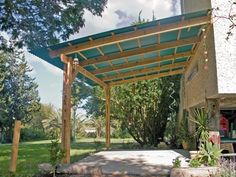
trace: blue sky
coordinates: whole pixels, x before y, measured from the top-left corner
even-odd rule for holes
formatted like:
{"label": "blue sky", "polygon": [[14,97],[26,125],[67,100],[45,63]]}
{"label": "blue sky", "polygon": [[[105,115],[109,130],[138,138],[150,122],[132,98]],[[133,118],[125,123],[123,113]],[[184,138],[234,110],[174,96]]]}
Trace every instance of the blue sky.
{"label": "blue sky", "polygon": [[[141,9],[142,11],[142,18],[148,19],[152,19],[152,11],[153,11],[157,19],[163,18],[175,15],[180,13],[179,0],[128,0],[108,0],[107,8],[105,10],[102,17],[94,17],[91,13],[87,12],[85,14],[85,20],[86,18],[85,27],[77,34],[75,34],[70,37],[70,40],[73,39],[105,31],[126,26],[127,26],[138,18],[138,15]],[[36,80],[39,86],[38,88],[40,97],[42,103],[51,103],[56,107],[60,109],[62,101],[62,71],[40,59],[26,52],[26,58],[30,66],[33,70],[31,74]]]}

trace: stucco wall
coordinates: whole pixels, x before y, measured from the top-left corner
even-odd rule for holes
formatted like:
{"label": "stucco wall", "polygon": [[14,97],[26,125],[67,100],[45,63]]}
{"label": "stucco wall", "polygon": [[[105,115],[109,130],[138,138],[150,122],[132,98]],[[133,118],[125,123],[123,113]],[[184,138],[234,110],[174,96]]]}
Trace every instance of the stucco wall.
{"label": "stucco wall", "polygon": [[[205,41],[208,54],[208,60],[207,65],[208,69],[205,68],[205,62],[203,42],[200,45],[195,55],[190,61],[191,61],[189,67],[188,67],[184,76],[185,80],[184,85],[185,83],[184,96],[184,107],[185,109],[204,103],[206,97],[207,98],[212,98],[217,97],[218,92],[217,81],[216,65],[215,54],[214,40],[213,33],[213,29],[211,28],[207,34],[206,36],[206,40]],[[194,75],[193,75],[191,79],[189,79],[191,75],[197,66],[198,70]]]}
{"label": "stucco wall", "polygon": [[[217,11],[213,10],[213,29],[211,29],[207,36],[207,40],[206,41],[207,45],[209,62],[208,63],[208,70],[204,70],[204,54],[202,45],[198,50],[195,57],[192,60],[190,66],[187,71],[185,75],[185,83],[184,94],[184,108],[188,108],[200,104],[204,102],[205,98],[220,98],[224,95],[236,96],[236,28],[232,31],[233,35],[226,41],[227,34],[230,24],[229,20],[222,18],[214,17],[217,16],[228,16],[230,7],[230,4],[228,0],[182,0],[182,12],[187,13],[209,8],[215,8],[215,10],[218,6],[220,10]],[[188,81],[188,77],[191,72],[198,62],[198,73],[193,77],[191,81]],[[236,11],[236,6],[232,11]],[[230,0],[231,2],[234,0]]]}
{"label": "stucco wall", "polygon": [[211,0],[181,0],[181,9],[182,13],[187,13],[197,11],[203,10],[211,8]]}
{"label": "stucco wall", "polygon": [[[224,18],[215,17],[213,20],[214,32],[215,39],[216,57],[217,70],[218,88],[219,94],[236,94],[236,28],[232,31],[233,35],[231,36],[230,36],[229,40],[226,40],[227,36],[227,32],[229,31],[229,27],[231,24],[229,20]],[[219,7],[219,11],[213,11],[213,15],[224,17],[227,17],[230,11],[230,10],[233,0],[231,0],[231,4],[228,0],[212,0],[212,7],[215,8]],[[234,9],[231,9],[231,10],[235,15],[236,9],[236,5],[233,5]]]}

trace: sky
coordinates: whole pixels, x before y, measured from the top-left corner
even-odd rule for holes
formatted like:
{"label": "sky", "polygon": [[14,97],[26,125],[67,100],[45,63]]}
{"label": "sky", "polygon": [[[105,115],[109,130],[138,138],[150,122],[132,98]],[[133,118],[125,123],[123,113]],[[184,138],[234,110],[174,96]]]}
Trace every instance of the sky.
{"label": "sky", "polygon": [[[81,29],[79,33],[71,36],[69,40],[71,40],[85,36],[102,32],[110,30],[127,26],[138,19],[138,14],[142,9],[142,18],[148,19],[152,19],[153,13],[154,13],[156,18],[159,19],[176,15],[180,14],[180,5],[179,0],[108,0],[107,8],[103,11],[102,17],[93,16],[90,12],[86,11],[85,14],[85,27]],[[26,59],[28,63],[32,69],[31,76],[34,77],[39,86],[38,88],[40,97],[42,103],[53,104],[57,108],[61,108],[62,100],[62,90],[63,76],[61,70],[53,66],[31,54],[26,52]]]}

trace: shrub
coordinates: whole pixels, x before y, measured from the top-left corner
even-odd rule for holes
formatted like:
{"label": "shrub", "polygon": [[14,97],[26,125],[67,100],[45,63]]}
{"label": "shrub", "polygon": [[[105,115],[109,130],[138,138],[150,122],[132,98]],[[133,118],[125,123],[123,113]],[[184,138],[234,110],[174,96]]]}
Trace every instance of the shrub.
{"label": "shrub", "polygon": [[20,140],[23,141],[39,140],[43,140],[47,139],[47,135],[45,134],[43,130],[41,130],[30,128],[23,128],[21,129],[21,133]]}
{"label": "shrub", "polygon": [[178,156],[177,158],[175,158],[172,162],[174,168],[180,168],[181,166],[181,161]]}

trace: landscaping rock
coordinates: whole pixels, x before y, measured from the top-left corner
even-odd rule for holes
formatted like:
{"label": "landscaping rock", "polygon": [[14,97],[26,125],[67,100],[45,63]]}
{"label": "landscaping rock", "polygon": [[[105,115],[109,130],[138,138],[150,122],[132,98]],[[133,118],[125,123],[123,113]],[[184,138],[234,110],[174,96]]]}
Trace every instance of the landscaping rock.
{"label": "landscaping rock", "polygon": [[170,177],[207,177],[211,176],[209,177],[214,177],[214,176],[218,170],[218,167],[201,167],[197,168],[174,168],[171,170],[171,174]]}
{"label": "landscaping rock", "polygon": [[43,164],[39,164],[38,167],[39,173],[43,175],[48,174],[49,174],[53,173],[54,169],[52,165],[49,163],[41,163]]}
{"label": "landscaping rock", "polygon": [[59,174],[75,174],[87,176],[100,177],[102,177],[102,171],[100,167],[84,165],[83,164],[73,163],[75,164],[63,165],[61,167],[57,168],[56,173]]}

